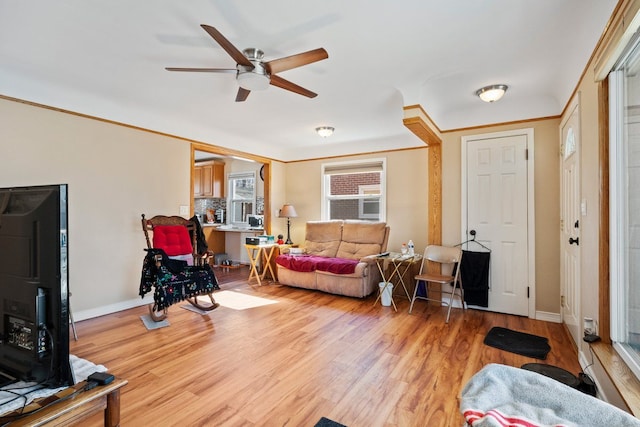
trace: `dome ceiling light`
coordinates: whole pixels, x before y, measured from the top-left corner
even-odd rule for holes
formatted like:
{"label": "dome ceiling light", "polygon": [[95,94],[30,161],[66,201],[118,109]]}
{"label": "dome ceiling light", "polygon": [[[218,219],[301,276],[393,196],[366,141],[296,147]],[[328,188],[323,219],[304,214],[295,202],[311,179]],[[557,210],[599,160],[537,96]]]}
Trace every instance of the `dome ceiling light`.
{"label": "dome ceiling light", "polygon": [[331,136],[335,130],[334,127],[326,126],[321,126],[323,127],[318,127],[315,129],[318,134],[319,135],[324,138]]}
{"label": "dome ceiling light", "polygon": [[500,100],[508,89],[508,86],[504,84],[498,84],[494,85],[486,86],[485,87],[478,89],[475,93],[479,98],[485,102],[491,103]]}

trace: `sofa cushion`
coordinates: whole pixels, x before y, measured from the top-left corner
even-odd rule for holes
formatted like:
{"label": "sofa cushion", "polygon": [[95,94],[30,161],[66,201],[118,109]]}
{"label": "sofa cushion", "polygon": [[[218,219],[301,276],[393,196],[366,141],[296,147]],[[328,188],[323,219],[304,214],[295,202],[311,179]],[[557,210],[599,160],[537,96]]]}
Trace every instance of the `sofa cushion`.
{"label": "sofa cushion", "polygon": [[336,255],[338,257],[357,260],[370,255],[380,253],[386,234],[386,223],[378,222],[345,221],[343,226],[342,239],[338,248]]}
{"label": "sofa cushion", "polygon": [[328,272],[336,274],[351,274],[355,272],[356,266],[359,262],[357,260],[340,258],[321,258],[317,264],[317,270],[322,271]]}
{"label": "sofa cushion", "polygon": [[342,221],[309,221],[306,225],[305,242],[304,244],[305,252],[310,255],[330,257],[335,257],[342,238]]}
{"label": "sofa cushion", "polygon": [[357,260],[338,258],[331,258],[316,256],[305,255],[301,256],[279,255],[276,259],[276,264],[294,271],[302,272],[323,271],[338,274],[351,274],[355,272],[358,262]]}
{"label": "sofa cushion", "polygon": [[341,242],[337,253],[337,257],[355,260],[359,260],[367,256],[377,254],[381,252],[381,245],[377,244],[352,243],[350,242]]}
{"label": "sofa cushion", "polygon": [[309,256],[304,256],[280,255],[276,257],[276,264],[277,264],[291,270],[301,272],[312,272],[316,270],[316,265],[317,263],[315,257]]}
{"label": "sofa cushion", "polygon": [[342,241],[357,243],[368,243],[381,245],[383,243],[386,233],[386,223],[382,222],[371,222],[347,220],[344,222],[342,234]]}

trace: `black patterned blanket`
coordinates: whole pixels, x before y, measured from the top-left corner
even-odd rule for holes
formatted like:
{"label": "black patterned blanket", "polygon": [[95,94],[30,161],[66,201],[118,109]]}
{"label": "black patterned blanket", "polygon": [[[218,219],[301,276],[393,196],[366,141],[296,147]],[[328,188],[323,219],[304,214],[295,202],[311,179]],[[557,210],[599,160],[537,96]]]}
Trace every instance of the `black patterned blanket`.
{"label": "black patterned blanket", "polygon": [[[170,259],[162,249],[146,249],[147,253],[144,259],[143,263],[139,294],[143,298],[154,286],[154,311],[159,311],[188,298],[207,294],[216,290],[220,289],[213,271],[209,265],[199,266],[189,266],[186,261]],[[156,263],[156,255],[161,257],[160,267]]]}

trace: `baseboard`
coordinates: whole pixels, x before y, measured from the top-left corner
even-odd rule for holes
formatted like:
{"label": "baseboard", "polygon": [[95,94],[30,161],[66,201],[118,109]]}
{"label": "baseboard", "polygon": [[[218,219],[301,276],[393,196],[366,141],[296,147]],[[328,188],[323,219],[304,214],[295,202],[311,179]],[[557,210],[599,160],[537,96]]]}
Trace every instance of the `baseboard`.
{"label": "baseboard", "polygon": [[93,309],[85,310],[78,312],[73,312],[73,317],[76,322],[89,319],[106,315],[125,310],[148,304],[153,303],[153,295],[149,295],[144,298],[138,298],[104,306],[101,306]]}
{"label": "baseboard", "polygon": [[561,323],[562,321],[560,313],[545,312],[541,311],[536,311],[535,318],[537,320],[541,320],[556,323]]}

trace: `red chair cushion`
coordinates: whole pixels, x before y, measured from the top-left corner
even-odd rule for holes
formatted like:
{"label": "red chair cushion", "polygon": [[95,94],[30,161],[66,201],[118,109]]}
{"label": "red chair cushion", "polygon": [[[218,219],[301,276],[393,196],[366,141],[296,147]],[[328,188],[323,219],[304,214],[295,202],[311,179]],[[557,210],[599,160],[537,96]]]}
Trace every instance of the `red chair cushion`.
{"label": "red chair cushion", "polygon": [[168,256],[172,256],[192,254],[193,252],[190,235],[186,227],[179,225],[164,225],[162,226],[155,226],[153,229],[153,247],[156,248],[163,249]]}

